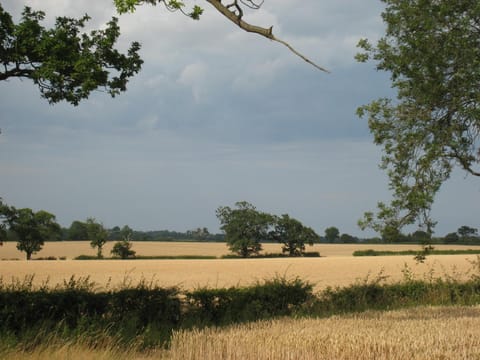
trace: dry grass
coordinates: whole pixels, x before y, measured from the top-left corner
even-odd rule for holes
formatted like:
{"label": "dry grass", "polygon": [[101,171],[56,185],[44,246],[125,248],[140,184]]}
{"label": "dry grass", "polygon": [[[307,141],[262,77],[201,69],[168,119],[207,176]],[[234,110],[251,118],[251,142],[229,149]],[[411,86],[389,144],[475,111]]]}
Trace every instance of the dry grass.
{"label": "dry grass", "polygon": [[388,312],[371,312],[349,316],[341,316],[324,319],[284,319],[232,326],[227,328],[181,331],[174,333],[170,350],[147,353],[140,353],[132,351],[121,351],[117,348],[92,349],[82,345],[68,344],[54,346],[48,345],[31,353],[23,353],[13,350],[2,354],[5,359],[29,360],[60,359],[101,359],[108,360],[139,359],[226,360],[284,360],[353,359],[357,360],[384,359],[396,360],[413,359],[480,359],[480,307],[451,307],[429,308],[419,308]]}
{"label": "dry grass", "polygon": [[21,278],[34,273],[34,284],[40,284],[48,280],[50,284],[55,285],[72,276],[79,277],[87,277],[102,287],[108,284],[116,285],[125,280],[130,281],[134,284],[143,279],[156,282],[160,286],[178,286],[187,289],[203,286],[214,287],[226,287],[240,285],[247,285],[266,278],[271,278],[277,275],[296,276],[315,285],[315,291],[330,286],[345,286],[369,276],[373,277],[382,272],[391,281],[401,280],[406,264],[417,277],[440,276],[447,273],[461,280],[472,267],[470,262],[478,259],[473,255],[444,255],[442,256],[429,256],[426,264],[416,264],[412,256],[378,257],[351,257],[305,258],[189,260],[90,260],[76,261],[72,260],[58,261],[0,261],[0,277],[9,282],[11,278]]}
{"label": "dry grass", "polygon": [[182,331],[174,334],[168,358],[189,360],[200,359],[246,360],[271,359],[279,360],[296,359],[311,360],[316,359],[399,359],[480,359],[480,307],[471,308],[449,307],[447,308],[422,308],[382,313],[372,312],[355,316],[300,320],[286,319],[234,326],[226,329],[210,329],[191,331]]}

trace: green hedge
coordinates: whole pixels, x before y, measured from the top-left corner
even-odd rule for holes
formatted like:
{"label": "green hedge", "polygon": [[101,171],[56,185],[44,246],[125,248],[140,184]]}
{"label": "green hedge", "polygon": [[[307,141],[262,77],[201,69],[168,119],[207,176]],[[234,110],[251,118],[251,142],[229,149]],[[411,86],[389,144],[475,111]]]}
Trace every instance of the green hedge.
{"label": "green hedge", "polygon": [[200,288],[190,291],[183,291],[175,287],[165,288],[143,281],[136,285],[107,290],[98,289],[88,278],[71,279],[53,288],[47,286],[33,287],[33,277],[28,277],[21,281],[17,280],[7,284],[0,278],[0,345],[7,340],[17,344],[25,344],[30,347],[42,341],[45,336],[55,336],[66,340],[77,337],[94,344],[101,343],[102,338],[112,339],[126,346],[154,347],[167,344],[174,329],[210,326],[221,326],[241,322],[285,316],[323,316],[374,309],[381,310],[423,305],[469,305],[480,304],[480,260],[472,263],[474,270],[469,281],[458,281],[454,277],[415,279],[408,267],[403,270],[404,280],[387,284],[383,275],[344,287],[327,288],[314,295],[312,285],[298,278],[288,279],[281,277],[259,282],[251,286],[222,288]]}
{"label": "green hedge", "polygon": [[[398,251],[384,251],[369,249],[364,250],[358,250],[353,252],[353,256],[396,256],[409,255],[413,256],[418,255],[421,251],[410,250]],[[428,251],[428,255],[464,255],[468,254],[472,255],[476,255],[480,254],[480,250],[467,249],[463,250],[437,250],[433,249]]]}

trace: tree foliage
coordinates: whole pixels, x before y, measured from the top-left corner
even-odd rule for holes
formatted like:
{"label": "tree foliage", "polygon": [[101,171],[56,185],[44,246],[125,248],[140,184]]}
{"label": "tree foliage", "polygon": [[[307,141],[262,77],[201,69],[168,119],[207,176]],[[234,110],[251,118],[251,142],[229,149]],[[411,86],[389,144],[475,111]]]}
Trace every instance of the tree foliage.
{"label": "tree foliage", "polygon": [[339,239],[339,235],[340,235],[339,229],[333,226],[331,227],[327,227],[329,228],[325,229],[325,238],[326,238],[328,242],[332,243]]}
{"label": "tree foliage", "polygon": [[86,240],[89,238],[88,231],[88,227],[86,223],[84,222],[79,221],[75,220],[71,224],[70,228],[68,229],[67,236],[69,240]]}
{"label": "tree foliage", "polygon": [[108,239],[108,231],[104,228],[103,223],[97,222],[95,218],[88,218],[86,221],[87,226],[88,236],[90,240],[90,244],[92,248],[97,248],[97,257],[102,259],[103,255],[102,253],[103,251],[103,247],[106,243]]}
{"label": "tree foliage", "polygon": [[7,205],[3,203],[3,199],[1,197],[0,200],[0,247],[6,240],[7,242],[7,228],[6,219],[7,221],[6,214],[7,216],[6,211],[8,210],[8,206]]}
{"label": "tree foliage", "polygon": [[123,240],[115,243],[111,251],[111,254],[115,256],[119,257],[122,259],[132,258],[135,257],[136,252],[135,251],[131,249],[132,245],[131,241],[127,240]]}
{"label": "tree foliage", "polygon": [[282,253],[287,253],[291,256],[300,256],[304,254],[306,244],[312,245],[321,238],[312,229],[305,226],[299,221],[285,214],[280,217],[273,217],[274,221],[273,230],[269,232],[269,236],[273,240],[283,244],[282,249]]}
{"label": "tree foliage", "polygon": [[[17,246],[18,250],[26,253],[27,260],[30,260],[32,255],[40,251],[47,240],[53,240],[58,238],[61,229],[59,224],[57,223],[54,215],[43,210],[36,212],[29,208],[16,209],[15,207],[6,205],[2,203],[0,206],[0,215],[8,226],[10,231],[14,233],[18,241]],[[6,229],[5,223],[2,229]]]}
{"label": "tree foliage", "polygon": [[457,231],[457,232],[463,240],[473,237],[477,236],[478,234],[478,229],[463,225]]}
{"label": "tree foliage", "polygon": [[260,241],[268,239],[268,230],[272,223],[273,219],[272,215],[258,211],[252,204],[243,201],[235,203],[236,208],[231,208],[227,206],[217,208],[216,214],[221,224],[221,229],[225,234],[225,239],[229,248],[232,252],[236,253],[243,257],[248,257],[254,254],[258,254],[261,249],[261,245]]}
{"label": "tree foliage", "polygon": [[370,227],[380,232],[386,228],[397,229],[417,221],[430,234],[435,224],[430,215],[430,210],[437,192],[450,175],[454,167],[459,167],[474,176],[480,176],[479,164],[480,160],[479,140],[480,126],[480,2],[470,0],[415,0],[411,1],[395,0],[381,0],[387,5],[382,15],[386,26],[386,33],[375,46],[363,38],[358,45],[365,51],[357,56],[358,61],[375,60],[377,69],[391,73],[392,87],[398,92],[395,100],[384,98],[376,100],[358,109],[358,115],[368,117],[368,123],[376,144],[382,146],[384,153],[381,164],[389,176],[389,185],[393,193],[391,204],[379,203],[378,213],[368,212],[358,224],[363,228]]}
{"label": "tree foliage", "polygon": [[133,42],[125,55],[113,48],[120,34],[117,18],[111,19],[104,30],[95,30],[87,34],[82,31],[90,17],[86,15],[79,19],[63,17],[58,17],[54,27],[48,29],[40,25],[46,14],[42,11],[35,11],[28,7],[24,8],[20,22],[15,25],[10,14],[4,10],[0,3],[0,59],[2,67],[0,71],[0,80],[6,80],[14,77],[31,79],[38,86],[43,97],[51,103],[55,103],[64,100],[77,106],[82,99],[87,98],[92,91],[99,89],[106,91],[113,97],[126,90],[127,81],[139,71],[143,62],[138,55],[140,47],[139,43]]}

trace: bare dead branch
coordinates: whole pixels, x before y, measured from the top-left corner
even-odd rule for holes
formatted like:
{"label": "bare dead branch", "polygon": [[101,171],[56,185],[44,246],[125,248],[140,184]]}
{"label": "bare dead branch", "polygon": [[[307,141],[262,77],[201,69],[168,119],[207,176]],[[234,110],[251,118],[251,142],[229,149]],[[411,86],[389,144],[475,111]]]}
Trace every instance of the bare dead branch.
{"label": "bare dead branch", "polygon": [[[239,7],[236,0],[234,3],[227,6],[222,4],[221,0],[205,0],[213,6],[222,14],[228,19],[245,31],[255,33],[267,38],[271,40],[282,44],[288,48],[292,52],[299,57],[319,70],[329,73],[328,70],[318,65],[306,57],[296,50],[288,43],[274,36],[272,31],[273,27],[268,28],[264,28],[254,25],[247,23],[242,18],[243,13]],[[233,6],[239,12],[238,14],[228,9]],[[256,6],[261,6],[261,2],[260,4]]]}

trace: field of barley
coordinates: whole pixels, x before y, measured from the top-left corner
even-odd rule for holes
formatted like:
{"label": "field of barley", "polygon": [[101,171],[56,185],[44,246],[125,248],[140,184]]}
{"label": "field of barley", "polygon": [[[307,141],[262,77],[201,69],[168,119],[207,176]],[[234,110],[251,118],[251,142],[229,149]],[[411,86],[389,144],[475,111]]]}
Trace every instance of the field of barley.
{"label": "field of barley", "polygon": [[[290,277],[299,277],[314,284],[316,290],[320,290],[328,286],[345,286],[368,277],[371,279],[381,274],[389,280],[394,281],[401,279],[406,267],[418,277],[440,276],[446,273],[460,278],[469,276],[468,272],[472,267],[471,262],[478,258],[473,255],[452,255],[430,256],[424,264],[417,264],[411,256],[367,257],[352,257],[353,251],[367,248],[395,250],[418,249],[418,245],[358,245],[318,244],[308,250],[321,252],[322,258],[225,259],[203,260],[70,260],[81,254],[95,255],[95,250],[90,247],[89,242],[53,242],[45,244],[44,248],[36,257],[65,256],[67,260],[46,261],[0,260],[0,277],[6,282],[34,274],[34,283],[39,285],[46,282],[52,286],[72,277],[88,277],[101,288],[129,283],[135,284],[142,279],[153,282],[161,286],[178,286],[184,289],[191,289],[199,287],[224,287],[249,284],[279,275]],[[135,242],[133,248],[140,255],[208,255],[219,256],[229,253],[224,243]],[[16,250],[14,243],[6,243],[0,250],[0,259],[24,259],[24,255]],[[280,244],[267,244],[264,251],[272,253],[280,251]],[[466,247],[450,246],[436,246],[439,249],[457,249]],[[105,255],[109,254],[112,243],[108,243],[104,250]]]}
{"label": "field of barley", "polygon": [[2,354],[12,360],[96,359],[113,360],[133,359],[194,360],[211,360],[215,359],[230,360],[319,360],[326,359],[347,360],[387,359],[391,360],[420,359],[438,360],[442,359],[461,360],[480,359],[480,307],[419,307],[417,308],[386,312],[372,312],[321,319],[280,319],[232,326],[225,328],[212,328],[174,332],[170,350],[156,349],[146,353],[139,353],[134,350],[121,350],[114,344],[100,349],[96,349],[77,343],[60,343],[52,344],[47,342],[32,353],[26,353],[14,350]]}

